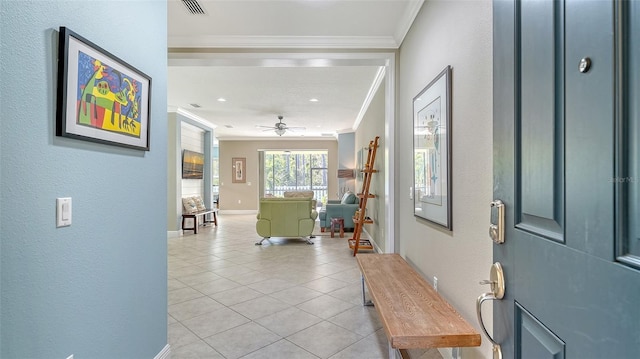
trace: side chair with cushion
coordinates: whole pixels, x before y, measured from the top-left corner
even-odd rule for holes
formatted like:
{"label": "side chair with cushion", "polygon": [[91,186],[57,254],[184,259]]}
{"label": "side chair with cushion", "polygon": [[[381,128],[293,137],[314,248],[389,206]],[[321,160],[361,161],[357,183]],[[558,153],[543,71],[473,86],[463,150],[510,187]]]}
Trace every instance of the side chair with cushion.
{"label": "side chair with cushion", "polygon": [[309,238],[313,231],[316,219],[318,215],[316,211],[312,206],[312,202],[311,198],[261,198],[259,202],[259,212],[257,216],[256,231],[264,239],[254,244],[259,245],[265,240],[267,240],[271,237],[304,238],[308,244],[314,244]]}
{"label": "side chair with cushion", "polygon": [[340,217],[344,219],[344,228],[354,228],[353,216],[359,208],[358,198],[353,192],[346,192],[343,196],[341,200],[329,200],[325,208],[322,209],[319,214],[321,231],[324,232],[326,228],[331,228],[331,219]]}

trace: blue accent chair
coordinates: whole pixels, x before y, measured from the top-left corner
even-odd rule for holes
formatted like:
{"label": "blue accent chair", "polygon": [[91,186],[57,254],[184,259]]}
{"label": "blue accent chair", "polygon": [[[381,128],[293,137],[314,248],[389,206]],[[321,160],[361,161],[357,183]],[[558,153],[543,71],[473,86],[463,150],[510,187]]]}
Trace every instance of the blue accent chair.
{"label": "blue accent chair", "polygon": [[353,192],[346,192],[343,196],[341,200],[329,200],[326,206],[321,210],[319,214],[321,231],[323,232],[331,226],[331,218],[336,218],[340,217],[344,219],[344,228],[354,228],[353,217],[355,213],[359,208],[358,198]]}

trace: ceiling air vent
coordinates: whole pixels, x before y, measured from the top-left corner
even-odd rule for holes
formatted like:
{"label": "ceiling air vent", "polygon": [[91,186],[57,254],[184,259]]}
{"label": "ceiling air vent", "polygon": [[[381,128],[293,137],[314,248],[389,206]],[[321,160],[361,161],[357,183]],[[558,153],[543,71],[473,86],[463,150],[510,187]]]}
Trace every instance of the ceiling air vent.
{"label": "ceiling air vent", "polygon": [[183,3],[189,12],[194,15],[205,15],[206,13],[201,5],[195,0],[182,0]]}

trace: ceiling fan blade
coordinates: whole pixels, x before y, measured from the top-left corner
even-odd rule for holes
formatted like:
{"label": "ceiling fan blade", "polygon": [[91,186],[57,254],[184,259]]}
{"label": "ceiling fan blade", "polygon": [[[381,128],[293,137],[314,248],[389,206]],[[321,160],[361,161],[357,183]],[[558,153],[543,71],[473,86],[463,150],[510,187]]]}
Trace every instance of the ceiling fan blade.
{"label": "ceiling fan blade", "polygon": [[306,127],[287,127],[287,130],[306,130]]}

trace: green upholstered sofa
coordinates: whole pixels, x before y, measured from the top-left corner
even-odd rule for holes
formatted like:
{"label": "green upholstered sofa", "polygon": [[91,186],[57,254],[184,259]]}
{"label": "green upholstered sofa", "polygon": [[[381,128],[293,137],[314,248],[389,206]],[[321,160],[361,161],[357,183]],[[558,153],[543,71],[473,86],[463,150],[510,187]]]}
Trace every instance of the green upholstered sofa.
{"label": "green upholstered sofa", "polygon": [[331,218],[336,218],[340,217],[344,219],[344,228],[354,228],[353,217],[355,213],[359,208],[359,204],[357,196],[351,192],[346,192],[343,196],[341,200],[329,200],[326,206],[320,212],[320,223],[321,231],[323,231],[331,226]]}
{"label": "green upholstered sofa", "polygon": [[311,198],[261,198],[259,201],[259,212],[257,216],[256,230],[259,236],[264,238],[255,245],[260,245],[266,239],[273,237],[298,238],[304,238],[308,244],[313,244],[309,237],[312,235],[316,219],[318,215],[313,207]]}

